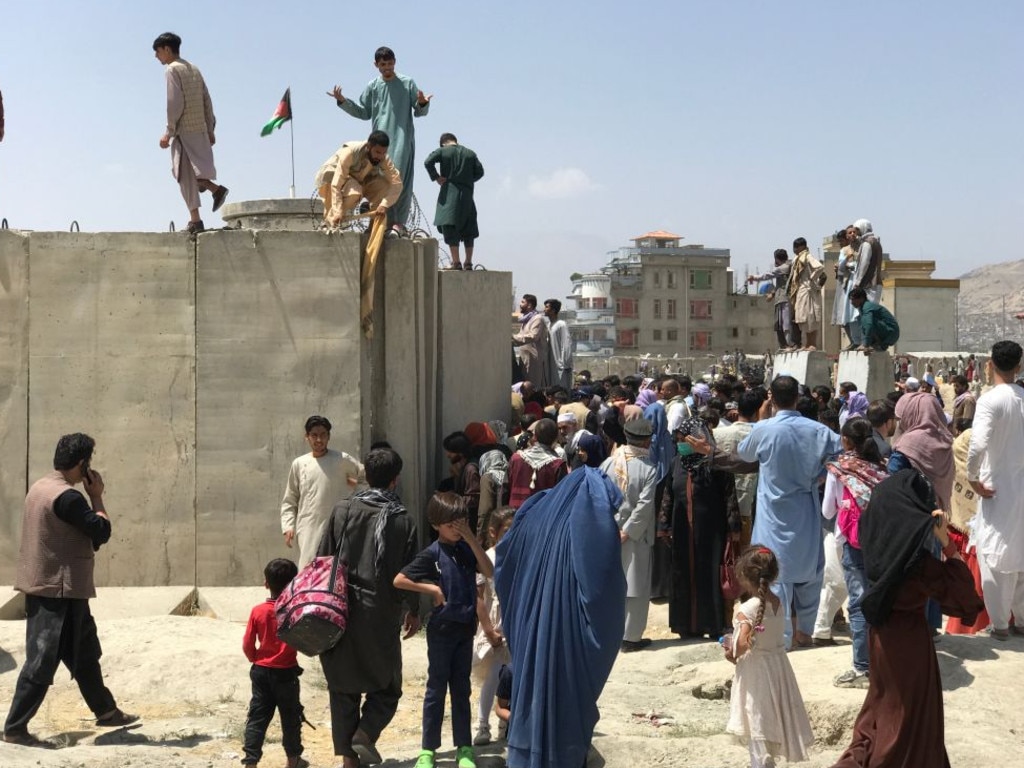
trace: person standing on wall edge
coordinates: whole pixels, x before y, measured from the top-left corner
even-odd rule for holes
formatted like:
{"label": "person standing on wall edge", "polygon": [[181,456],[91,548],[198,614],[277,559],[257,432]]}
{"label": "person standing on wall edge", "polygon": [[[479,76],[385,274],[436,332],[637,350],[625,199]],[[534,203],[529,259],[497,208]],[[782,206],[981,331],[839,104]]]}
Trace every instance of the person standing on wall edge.
{"label": "person standing on wall edge", "polygon": [[215,140],[216,121],[210,95],[202,75],[198,68],[180,57],[181,37],[169,31],[157,37],[153,44],[156,59],[166,66],[167,102],[167,126],[159,144],[162,149],[171,148],[172,173],[179,184],[190,214],[187,231],[194,235],[206,229],[199,215],[200,192],[209,190],[213,195],[213,212],[219,210],[228,195],[228,188],[213,181],[217,177],[212,150]]}
{"label": "person standing on wall edge", "polygon": [[[104,684],[100,661],[102,652],[88,600],[96,596],[94,581],[95,552],[111,538],[111,524],[103,502],[104,481],[99,473],[89,467],[96,441],[87,435],[78,432],[59,438],[53,461],[54,470],[32,484],[26,497],[15,589],[25,594],[26,614],[26,658],[17,682],[3,734],[4,742],[50,749],[56,745],[29,734],[28,725],[42,705],[60,661],[65,663],[100,727],[121,727],[137,721],[139,716],[123,713]],[[74,486],[83,482],[89,502]]]}
{"label": "person standing on wall edge", "polygon": [[428,113],[432,96],[423,94],[412,78],[395,72],[396,58],[393,49],[383,46],[374,51],[374,64],[380,76],[369,82],[358,100],[345,97],[337,84],[327,95],[334,98],[339,108],[356,118],[370,121],[374,131],[383,131],[392,139],[389,155],[404,184],[400,195],[388,212],[388,222],[392,229],[388,236],[396,236],[405,232],[412,201],[415,150],[413,118],[423,117]]}

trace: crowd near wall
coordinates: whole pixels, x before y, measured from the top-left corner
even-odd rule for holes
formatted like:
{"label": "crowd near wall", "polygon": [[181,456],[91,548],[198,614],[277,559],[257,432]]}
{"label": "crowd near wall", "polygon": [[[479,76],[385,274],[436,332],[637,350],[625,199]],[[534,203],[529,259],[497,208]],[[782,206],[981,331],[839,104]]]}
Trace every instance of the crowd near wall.
{"label": "crowd near wall", "polygon": [[[387,241],[376,273],[373,339],[367,339],[359,328],[361,235],[239,230],[205,233],[194,242],[180,234],[0,232],[0,583],[13,583],[25,491],[30,483],[52,468],[53,447],[61,434],[83,430],[98,440],[93,466],[103,474],[114,536],[97,558],[97,584],[115,586],[195,585],[226,586],[259,583],[266,560],[287,554],[280,532],[279,506],[291,460],[307,450],[301,425],[310,413],[326,414],[334,424],[331,446],[361,455],[373,440],[388,440],[403,456],[402,490],[416,518],[436,478],[442,408],[445,427],[458,422],[458,403],[464,403],[463,420],[508,419],[510,368],[507,327],[511,275],[497,272],[438,276],[436,241]],[[457,277],[474,283],[471,291],[451,282]]]}

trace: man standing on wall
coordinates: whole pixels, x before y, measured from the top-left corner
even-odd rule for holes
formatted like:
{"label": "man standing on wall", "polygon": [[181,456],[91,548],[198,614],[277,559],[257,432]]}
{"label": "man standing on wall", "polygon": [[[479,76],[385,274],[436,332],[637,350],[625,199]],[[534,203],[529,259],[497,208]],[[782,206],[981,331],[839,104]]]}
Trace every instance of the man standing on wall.
{"label": "man standing on wall", "polygon": [[818,332],[821,322],[820,290],[826,279],[821,263],[810,253],[805,238],[800,237],[793,241],[793,249],[796,256],[792,266],[787,291],[789,296],[792,314],[792,320],[797,329],[793,331],[794,337],[801,336],[804,350],[812,351],[816,350],[818,341]]}
{"label": "man standing on wall", "polygon": [[216,177],[212,146],[215,142],[215,129],[216,121],[209,92],[199,69],[180,57],[181,37],[169,32],[161,35],[153,42],[156,59],[166,66],[167,102],[167,127],[158,144],[164,149],[171,148],[172,173],[178,182],[190,214],[188,233],[195,234],[204,231],[204,225],[199,215],[200,193],[207,190],[213,194],[213,212],[219,210],[228,195],[228,188],[213,181]]}
{"label": "man standing on wall", "polygon": [[[95,551],[111,538],[111,524],[103,502],[104,481],[99,473],[89,467],[96,442],[86,434],[76,433],[59,438],[53,461],[54,470],[33,484],[26,497],[15,589],[25,594],[26,623],[26,658],[16,685],[3,735],[4,742],[45,748],[54,746],[29,734],[28,725],[41,706],[61,661],[69,670],[100,727],[120,727],[139,720],[119,709],[111,692],[105,687],[100,662],[101,648],[88,600],[96,596],[94,581]],[[89,502],[74,486],[83,482]]]}
{"label": "man standing on wall", "polygon": [[561,386],[571,392],[573,388],[572,355],[573,351],[571,335],[567,323],[559,318],[562,303],[558,300],[553,298],[544,301],[544,315],[549,323],[550,354],[548,377],[552,385]]}
{"label": "man standing on wall", "polygon": [[773,280],[773,289],[767,297],[774,300],[774,328],[776,332],[779,351],[786,351],[796,348],[800,341],[799,336],[795,336],[791,324],[791,307],[787,287],[792,265],[785,249],[776,249],[774,253],[774,269],[762,275],[749,277],[749,282],[757,282],[765,280]]}
{"label": "man standing on wall", "polygon": [[[429,154],[424,164],[431,180],[440,185],[434,222],[451,251],[453,270],[472,270],[474,242],[479,235],[477,220],[477,212],[473,196],[475,183],[483,177],[485,171],[475,152],[459,144],[454,134],[445,133],[440,136],[440,147]],[[460,261],[459,244],[465,244],[465,264]],[[439,163],[441,172],[436,169]]]}
{"label": "man standing on wall", "polygon": [[421,92],[413,79],[395,72],[396,57],[394,51],[387,47],[380,47],[375,51],[374,62],[380,75],[367,85],[358,101],[344,97],[341,87],[336,86],[326,94],[335,98],[338,107],[359,119],[372,121],[372,128],[386,133],[392,141],[390,156],[399,173],[404,185],[400,196],[388,213],[389,224],[397,230],[404,231],[411,207],[414,169],[414,130],[412,118],[427,115],[432,97]]}

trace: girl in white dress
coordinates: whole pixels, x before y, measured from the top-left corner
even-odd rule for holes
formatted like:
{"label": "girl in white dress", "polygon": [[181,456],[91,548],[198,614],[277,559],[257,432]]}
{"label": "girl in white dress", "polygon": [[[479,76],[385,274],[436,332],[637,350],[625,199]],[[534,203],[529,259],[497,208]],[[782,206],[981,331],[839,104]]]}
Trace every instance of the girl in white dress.
{"label": "girl in white dress", "polygon": [[779,568],[775,554],[765,546],[753,545],[738,558],[735,569],[738,580],[744,590],[744,600],[737,610],[734,620],[734,634],[723,639],[727,659],[736,665],[731,694],[730,718],[726,730],[747,742],[753,768],[775,768],[774,758],[780,756],[791,762],[806,760],[808,747],[813,743],[813,734],[796,680],[784,646],[783,631],[786,614],[780,608],[780,601],[770,590],[770,585],[778,578]]}

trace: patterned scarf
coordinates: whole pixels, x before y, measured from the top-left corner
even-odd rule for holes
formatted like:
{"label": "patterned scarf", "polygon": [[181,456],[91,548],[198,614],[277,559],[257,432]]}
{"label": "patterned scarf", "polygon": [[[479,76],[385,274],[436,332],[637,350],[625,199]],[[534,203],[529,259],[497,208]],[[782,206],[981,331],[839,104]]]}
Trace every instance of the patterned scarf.
{"label": "patterned scarf", "polygon": [[[694,417],[684,420],[676,431],[675,435],[691,436],[699,440],[703,440],[714,446],[715,442],[711,432],[702,420]],[[704,465],[710,466],[710,457],[695,451],[685,456],[677,454],[678,459],[685,470],[691,472],[700,468]]]}
{"label": "patterned scarf", "polygon": [[388,520],[393,516],[406,513],[405,507],[394,492],[386,489],[372,488],[356,493],[352,498],[372,506],[380,507],[374,526],[374,537],[375,555],[374,560],[375,576],[379,576],[384,550],[384,533]]}
{"label": "patterned scarf", "polygon": [[628,486],[628,462],[635,458],[646,458],[649,454],[649,449],[627,444],[616,449],[613,454],[612,475],[612,479],[625,496]]}
{"label": "patterned scarf", "polygon": [[851,494],[862,512],[866,509],[874,487],[889,476],[888,472],[879,464],[864,460],[852,452],[845,452],[836,459],[826,463],[826,468]]}

